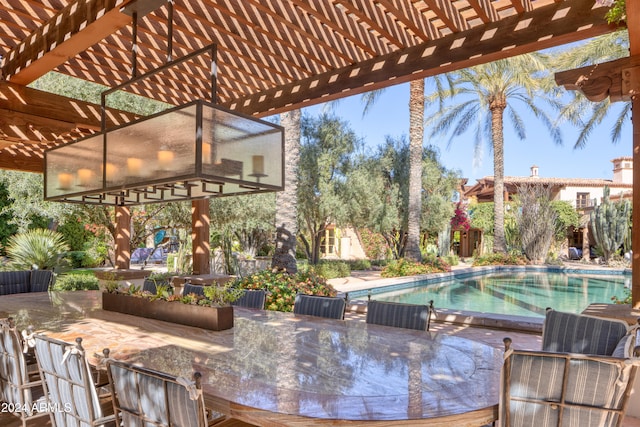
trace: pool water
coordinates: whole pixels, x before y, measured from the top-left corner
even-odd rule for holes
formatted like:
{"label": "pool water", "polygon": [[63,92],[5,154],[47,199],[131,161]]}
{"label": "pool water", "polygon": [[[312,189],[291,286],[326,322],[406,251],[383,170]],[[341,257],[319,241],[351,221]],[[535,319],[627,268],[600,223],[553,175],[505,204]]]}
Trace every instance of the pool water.
{"label": "pool water", "polygon": [[416,283],[416,287],[399,291],[373,294],[372,299],[386,301],[420,304],[427,304],[429,300],[434,300],[434,307],[438,308],[524,316],[543,317],[547,307],[566,312],[581,313],[590,303],[611,303],[612,296],[623,297],[625,287],[630,287],[631,276],[586,275],[553,273],[527,273],[496,274],[478,277],[473,277],[435,284],[424,284]]}

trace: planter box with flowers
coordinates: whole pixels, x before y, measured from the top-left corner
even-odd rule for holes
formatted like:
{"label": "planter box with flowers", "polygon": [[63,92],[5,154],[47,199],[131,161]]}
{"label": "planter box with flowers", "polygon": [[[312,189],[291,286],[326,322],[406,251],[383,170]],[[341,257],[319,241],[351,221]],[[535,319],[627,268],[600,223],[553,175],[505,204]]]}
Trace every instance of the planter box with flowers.
{"label": "planter box with flowers", "polygon": [[126,292],[114,286],[108,288],[102,295],[102,306],[104,310],[113,311],[153,319],[218,331],[233,328],[233,308],[230,304],[242,295],[243,290],[229,287],[205,286],[205,296],[187,295],[183,296],[171,294],[169,288],[159,285],[156,294],[141,291],[131,286]]}

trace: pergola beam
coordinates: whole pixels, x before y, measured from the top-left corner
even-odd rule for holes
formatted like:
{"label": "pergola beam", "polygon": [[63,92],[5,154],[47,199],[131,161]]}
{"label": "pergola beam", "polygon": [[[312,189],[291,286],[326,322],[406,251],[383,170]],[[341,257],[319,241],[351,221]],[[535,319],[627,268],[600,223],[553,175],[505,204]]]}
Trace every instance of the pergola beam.
{"label": "pergola beam", "polygon": [[86,49],[119,30],[131,22],[131,17],[119,11],[120,7],[128,1],[122,0],[78,0],[71,3],[57,14],[48,22],[40,27],[7,54],[0,74],[14,83],[26,85],[59,66]]}
{"label": "pergola beam", "polygon": [[459,33],[455,33],[445,37],[347,67],[307,78],[225,103],[226,107],[243,113],[264,116],[365,92],[438,74],[581,40],[610,32],[611,28],[604,17],[607,8],[592,8],[581,0],[569,0]]}

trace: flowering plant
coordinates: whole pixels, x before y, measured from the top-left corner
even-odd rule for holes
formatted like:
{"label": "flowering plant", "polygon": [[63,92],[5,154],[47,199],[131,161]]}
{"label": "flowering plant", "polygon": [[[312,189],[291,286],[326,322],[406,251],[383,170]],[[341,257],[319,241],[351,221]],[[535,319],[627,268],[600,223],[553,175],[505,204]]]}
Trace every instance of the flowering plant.
{"label": "flowering plant", "polygon": [[311,272],[304,273],[290,274],[285,272],[265,270],[235,281],[234,286],[247,289],[264,289],[267,293],[265,304],[265,308],[268,310],[289,312],[293,310],[293,306],[296,294],[300,293],[302,294],[326,296],[336,296],[337,292],[331,285],[327,284],[326,279]]}
{"label": "flowering plant", "polygon": [[453,217],[451,220],[451,225],[453,229],[463,229],[467,232],[470,228],[471,224],[465,208],[459,201],[456,206],[455,212]]}
{"label": "flowering plant", "polygon": [[597,3],[610,8],[610,9],[605,16],[608,23],[618,23],[626,18],[626,0],[597,0]]}

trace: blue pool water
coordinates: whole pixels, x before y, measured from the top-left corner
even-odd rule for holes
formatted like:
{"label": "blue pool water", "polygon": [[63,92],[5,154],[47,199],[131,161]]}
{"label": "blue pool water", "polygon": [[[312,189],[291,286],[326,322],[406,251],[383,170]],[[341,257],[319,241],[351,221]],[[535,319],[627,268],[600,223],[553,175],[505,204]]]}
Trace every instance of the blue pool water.
{"label": "blue pool water", "polygon": [[434,300],[434,307],[439,308],[523,316],[544,317],[545,308],[550,307],[560,311],[579,313],[592,303],[611,303],[612,296],[623,297],[625,288],[630,286],[631,277],[620,275],[613,276],[599,275],[579,275],[556,273],[527,273],[505,273],[474,277],[435,284],[422,285],[418,282],[414,288],[374,294],[371,298],[377,300],[421,304],[427,304],[429,300]]}

